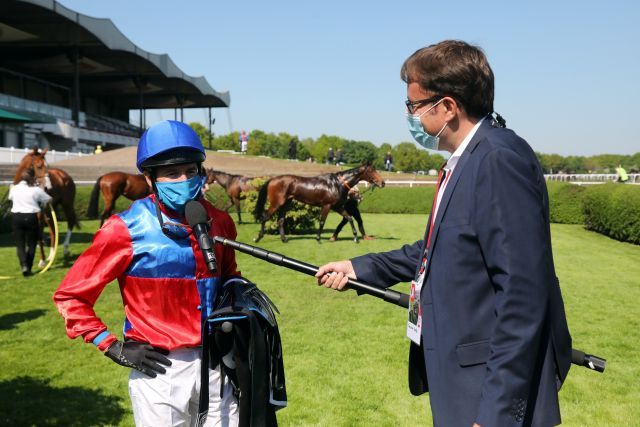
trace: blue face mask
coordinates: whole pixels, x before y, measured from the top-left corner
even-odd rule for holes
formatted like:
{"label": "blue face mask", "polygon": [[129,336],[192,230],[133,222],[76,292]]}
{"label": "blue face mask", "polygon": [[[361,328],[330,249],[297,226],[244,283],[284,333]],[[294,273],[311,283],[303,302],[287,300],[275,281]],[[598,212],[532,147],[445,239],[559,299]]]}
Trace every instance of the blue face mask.
{"label": "blue face mask", "polygon": [[187,203],[192,200],[196,200],[200,197],[203,186],[204,178],[198,175],[184,181],[172,182],[156,182],[156,186],[159,198],[160,201],[168,208],[181,214],[184,213],[184,210]]}
{"label": "blue face mask", "polygon": [[432,106],[419,115],[415,115],[407,114],[407,118],[409,130],[415,141],[427,149],[438,150],[439,148],[439,137],[447,125],[447,122],[435,136],[426,132],[421,122],[421,117],[428,112],[437,106],[442,100],[440,100]]}

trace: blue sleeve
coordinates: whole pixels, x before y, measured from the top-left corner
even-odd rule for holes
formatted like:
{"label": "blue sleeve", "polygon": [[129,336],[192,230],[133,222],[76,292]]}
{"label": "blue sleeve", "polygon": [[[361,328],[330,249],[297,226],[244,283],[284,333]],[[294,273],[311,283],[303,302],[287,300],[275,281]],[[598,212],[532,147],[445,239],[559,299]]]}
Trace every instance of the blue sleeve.
{"label": "blue sleeve", "polygon": [[490,337],[491,355],[487,363],[487,372],[483,384],[476,422],[482,426],[507,425],[504,420],[512,420],[510,413],[514,399],[523,399],[526,403],[539,353],[542,332],[548,311],[551,249],[548,236],[548,221],[544,205],[544,182],[535,162],[507,149],[489,151],[482,160],[477,173],[473,216],[473,221],[481,251],[496,295],[495,300],[496,325]]}
{"label": "blue sleeve", "polygon": [[419,262],[423,245],[423,241],[418,241],[411,245],[405,245],[399,249],[383,253],[369,254],[351,259],[358,280],[365,282],[378,287],[385,288],[389,287],[401,282],[408,282],[412,280]]}

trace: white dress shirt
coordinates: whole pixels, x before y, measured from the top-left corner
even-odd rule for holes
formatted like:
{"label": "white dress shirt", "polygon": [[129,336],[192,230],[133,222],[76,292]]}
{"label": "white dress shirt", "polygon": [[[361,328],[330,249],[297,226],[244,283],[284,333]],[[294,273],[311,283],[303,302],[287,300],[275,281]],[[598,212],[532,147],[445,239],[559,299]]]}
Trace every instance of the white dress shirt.
{"label": "white dress shirt", "polygon": [[454,171],[455,167],[466,148],[485,118],[481,118],[466,136],[462,142],[450,157],[446,163],[444,168],[445,174],[445,178],[439,190],[436,205],[434,209],[433,219],[437,215],[437,211],[449,180]]}
{"label": "white dress shirt", "polygon": [[37,186],[29,186],[24,180],[19,183],[11,187],[10,189],[8,198],[13,201],[13,205],[11,209],[11,213],[39,213],[41,210],[40,203],[44,204],[51,200],[51,196],[47,194],[44,190]]}

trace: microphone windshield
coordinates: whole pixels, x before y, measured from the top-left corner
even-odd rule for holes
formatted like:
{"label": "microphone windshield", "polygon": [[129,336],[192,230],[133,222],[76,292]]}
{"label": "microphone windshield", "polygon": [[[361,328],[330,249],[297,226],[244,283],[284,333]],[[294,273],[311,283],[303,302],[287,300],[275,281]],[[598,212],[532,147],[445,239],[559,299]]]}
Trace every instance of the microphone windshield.
{"label": "microphone windshield", "polygon": [[185,209],[185,216],[188,223],[191,228],[198,224],[208,224],[206,209],[198,202],[192,200],[187,203]]}

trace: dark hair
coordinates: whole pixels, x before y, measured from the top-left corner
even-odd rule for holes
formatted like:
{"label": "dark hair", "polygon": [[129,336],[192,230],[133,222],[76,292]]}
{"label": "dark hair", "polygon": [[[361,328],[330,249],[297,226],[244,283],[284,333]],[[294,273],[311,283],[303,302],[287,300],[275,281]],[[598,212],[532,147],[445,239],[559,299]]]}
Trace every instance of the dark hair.
{"label": "dark hair", "polygon": [[25,169],[21,174],[20,178],[26,182],[29,186],[33,186],[35,183],[35,173],[33,169]]}
{"label": "dark hair", "polygon": [[450,96],[456,100],[470,117],[479,118],[493,112],[494,88],[494,75],[484,53],[480,48],[462,41],[446,40],[437,44],[422,48],[413,53],[403,64],[401,70],[401,79],[408,84],[416,82],[424,89],[432,92],[436,95]]}

